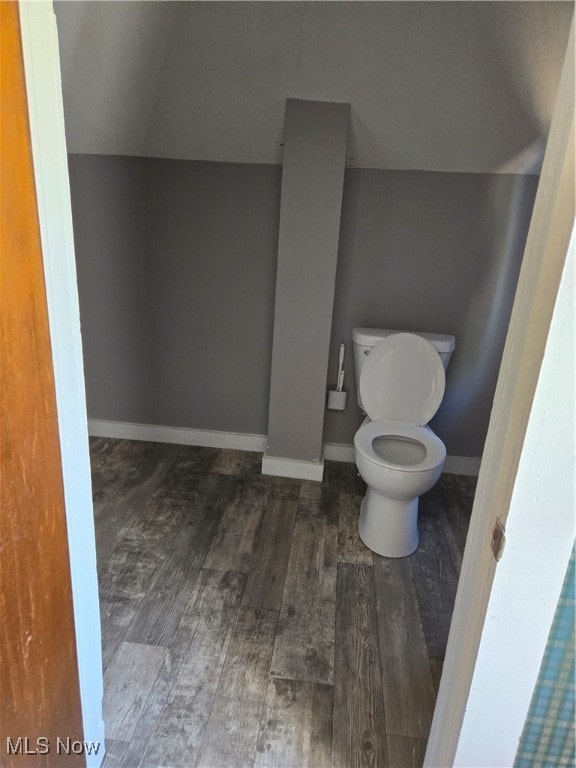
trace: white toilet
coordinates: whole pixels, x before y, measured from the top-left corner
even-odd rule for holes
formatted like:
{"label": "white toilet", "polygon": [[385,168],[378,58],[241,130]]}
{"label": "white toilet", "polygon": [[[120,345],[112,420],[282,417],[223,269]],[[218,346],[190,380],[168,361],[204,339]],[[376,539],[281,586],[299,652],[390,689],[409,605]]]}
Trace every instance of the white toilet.
{"label": "white toilet", "polygon": [[362,541],[375,553],[388,557],[404,557],[414,552],[418,545],[417,517],[419,496],[430,489],[438,480],[446,460],[446,447],[427,425],[439,408],[445,391],[445,371],[455,346],[454,336],[360,328],[353,330],[356,376],[358,387],[358,403],[367,416],[354,438],[355,459],[358,470],[368,487],[361,508],[359,531]]}

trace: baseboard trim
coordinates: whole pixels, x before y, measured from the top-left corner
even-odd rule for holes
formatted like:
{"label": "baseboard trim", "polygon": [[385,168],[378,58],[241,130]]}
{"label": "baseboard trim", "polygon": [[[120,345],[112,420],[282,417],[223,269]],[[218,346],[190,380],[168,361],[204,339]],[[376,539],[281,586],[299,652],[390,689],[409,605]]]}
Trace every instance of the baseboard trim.
{"label": "baseboard trim", "polygon": [[443,472],[450,474],[473,476],[478,476],[481,462],[481,458],[470,457],[452,456],[447,456]]}
{"label": "baseboard trim", "polygon": [[262,463],[262,474],[306,480],[317,481],[322,481],[324,469],[324,460],[316,462],[298,460],[287,458],[271,456],[264,452]]}
{"label": "baseboard trim", "polygon": [[[265,435],[173,427],[105,420],[89,419],[88,424],[89,435],[95,437],[106,437],[201,446],[260,452],[265,452],[267,439]],[[444,472],[478,477],[481,459],[472,457],[447,456]],[[324,443],[324,460],[354,463],[354,445],[332,443]],[[323,472],[323,463],[307,462],[295,462],[295,460],[268,456],[266,460],[266,466],[282,469],[278,462],[283,462],[286,471],[290,471],[290,465],[295,463],[303,465],[303,471],[309,472],[315,476],[300,479],[321,479],[320,466]],[[300,477],[300,475],[286,474],[279,472],[265,471],[263,458],[263,473],[289,477]],[[311,472],[315,467],[317,472]]]}
{"label": "baseboard trim", "polygon": [[330,443],[324,443],[324,459],[327,460],[339,462],[355,463],[354,445]]}
{"label": "baseboard trim", "polygon": [[262,435],[175,427],[89,419],[88,424],[89,435],[96,437],[106,437],[199,446],[262,452],[266,447],[266,436]]}

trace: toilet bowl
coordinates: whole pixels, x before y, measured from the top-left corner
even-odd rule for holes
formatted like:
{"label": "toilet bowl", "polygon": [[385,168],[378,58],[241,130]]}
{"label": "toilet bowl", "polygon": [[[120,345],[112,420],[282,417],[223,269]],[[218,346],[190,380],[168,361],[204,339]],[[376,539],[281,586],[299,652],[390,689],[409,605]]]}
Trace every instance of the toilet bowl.
{"label": "toilet bowl", "polygon": [[368,422],[356,432],[354,442],[356,463],[358,470],[368,487],[362,503],[359,524],[359,533],[362,540],[367,546],[378,554],[389,557],[403,557],[415,551],[418,545],[418,530],[417,525],[418,497],[433,487],[439,478],[445,462],[446,450],[442,441],[427,427],[404,425],[398,422]]}
{"label": "toilet bowl", "polygon": [[359,386],[359,397],[367,416],[354,438],[355,459],[359,473],[368,486],[362,503],[359,524],[359,533],[362,540],[373,552],[386,557],[402,557],[412,554],[418,546],[417,512],[419,496],[434,486],[442,471],[446,457],[446,447],[427,425],[442,401],[445,387],[444,365],[435,347],[420,335],[399,333],[387,336],[373,347],[362,363]]}

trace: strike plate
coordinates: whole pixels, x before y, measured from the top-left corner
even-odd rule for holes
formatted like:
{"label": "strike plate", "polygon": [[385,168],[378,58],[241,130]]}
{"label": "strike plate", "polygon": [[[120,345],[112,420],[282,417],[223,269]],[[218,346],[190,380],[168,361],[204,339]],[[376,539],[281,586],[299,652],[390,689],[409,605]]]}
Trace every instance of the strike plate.
{"label": "strike plate", "polygon": [[494,557],[498,562],[501,558],[505,542],[505,530],[499,518],[497,518],[492,534],[491,547]]}

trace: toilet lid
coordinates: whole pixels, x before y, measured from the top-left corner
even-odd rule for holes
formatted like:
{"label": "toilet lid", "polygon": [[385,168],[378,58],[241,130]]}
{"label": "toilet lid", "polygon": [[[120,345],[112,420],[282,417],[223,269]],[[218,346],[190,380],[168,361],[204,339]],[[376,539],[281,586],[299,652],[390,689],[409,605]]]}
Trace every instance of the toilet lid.
{"label": "toilet lid", "polygon": [[417,335],[406,333],[399,333],[386,338],[375,346],[367,357],[362,368],[360,378],[360,396],[366,412],[371,421],[393,420],[411,423],[421,426],[427,424],[437,411],[442,401],[445,389],[445,373],[441,359],[437,351],[428,341]]}

